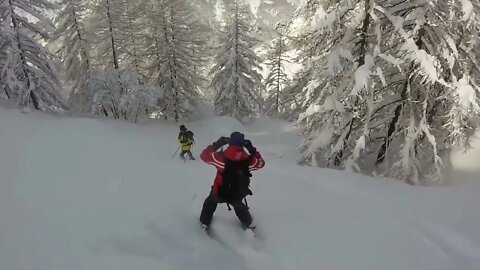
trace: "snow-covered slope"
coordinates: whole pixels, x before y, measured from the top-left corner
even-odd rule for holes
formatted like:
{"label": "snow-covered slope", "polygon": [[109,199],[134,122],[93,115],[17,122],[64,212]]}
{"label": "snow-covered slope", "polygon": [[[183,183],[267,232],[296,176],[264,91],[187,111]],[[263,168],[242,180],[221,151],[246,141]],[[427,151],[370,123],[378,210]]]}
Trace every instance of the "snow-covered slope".
{"label": "snow-covered slope", "polygon": [[250,241],[238,226],[235,216],[220,204],[212,227],[220,241],[210,239],[201,232],[197,221],[202,202],[212,182],[214,169],[198,161],[185,163],[171,157],[176,148],[177,127],[169,123],[155,122],[140,126],[111,121],[65,118],[36,113],[24,114],[14,109],[0,109],[0,270],[90,270],[173,269],[177,270],[258,269],[290,270],[294,269],[363,270],[426,270],[477,269],[480,264],[480,185],[422,188],[407,186],[392,180],[369,178],[337,171],[297,167],[295,163],[298,140],[294,130],[287,124],[274,120],[260,120],[245,129],[229,118],[213,118],[189,125],[198,139],[194,155],[218,137],[237,129],[246,132],[266,158],[267,167],[255,173],[252,183],[254,195],[249,201],[258,229],[258,238]]}

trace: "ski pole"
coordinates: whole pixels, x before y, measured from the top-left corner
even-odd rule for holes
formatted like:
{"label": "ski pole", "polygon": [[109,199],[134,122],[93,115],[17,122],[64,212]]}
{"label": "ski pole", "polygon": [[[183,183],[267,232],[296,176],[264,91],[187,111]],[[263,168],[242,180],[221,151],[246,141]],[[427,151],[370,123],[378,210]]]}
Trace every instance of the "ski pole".
{"label": "ski pole", "polygon": [[171,159],[173,159],[178,152],[181,146],[180,145],[172,156]]}

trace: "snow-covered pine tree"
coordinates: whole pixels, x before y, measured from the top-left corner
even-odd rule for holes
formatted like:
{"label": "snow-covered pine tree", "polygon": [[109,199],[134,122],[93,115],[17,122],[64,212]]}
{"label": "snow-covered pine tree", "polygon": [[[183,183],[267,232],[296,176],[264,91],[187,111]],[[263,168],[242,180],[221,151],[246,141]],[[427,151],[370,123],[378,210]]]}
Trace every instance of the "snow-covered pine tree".
{"label": "snow-covered pine tree", "polygon": [[[444,1],[438,2],[422,1],[412,2],[399,0],[393,2],[384,1],[383,6],[377,6],[376,10],[385,17],[386,29],[391,30],[389,40],[393,42],[397,57],[401,60],[403,72],[396,68],[386,69],[387,76],[393,78],[392,83],[396,83],[397,101],[385,105],[382,110],[394,111],[394,117],[388,121],[388,130],[376,158],[376,167],[386,169],[386,174],[403,180],[410,183],[419,184],[424,180],[441,178],[443,167],[442,156],[448,157],[449,150],[455,145],[467,144],[476,129],[475,121],[480,112],[478,84],[480,77],[477,59],[474,55],[478,44],[478,22],[479,2],[467,0],[463,1]],[[396,95],[390,91],[389,96]],[[400,149],[394,145],[401,145]]]}
{"label": "snow-covered pine tree", "polygon": [[[118,103],[116,108],[124,114],[123,117],[124,119],[136,122],[145,110],[150,111],[156,110],[158,100],[162,98],[163,93],[161,89],[153,85],[143,83],[140,75],[130,70],[120,70],[122,71],[99,69],[95,69],[92,75],[88,90],[89,96],[93,101],[92,110],[93,114],[102,114],[108,116],[111,114],[110,107],[112,103],[112,93],[117,93]],[[119,94],[117,85],[121,85],[126,90],[124,94]]]}
{"label": "snow-covered pine tree", "polygon": [[187,117],[192,113],[198,102],[200,95],[199,89],[204,79],[199,69],[203,64],[204,59],[203,53],[207,34],[202,30],[206,27],[193,14],[192,7],[188,1],[184,0],[163,0],[161,1],[152,1],[150,16],[157,19],[151,19],[154,23],[149,29],[149,48],[147,52],[148,62],[147,67],[150,78],[154,84],[164,89],[165,93],[163,98],[159,104],[161,111],[165,118],[174,118],[177,122],[180,118]]}
{"label": "snow-covered pine tree", "polygon": [[[122,53],[121,66],[123,66],[122,74],[131,79],[136,79],[137,81],[128,83],[132,88],[125,93],[121,100],[120,107],[126,109],[128,115],[132,115],[132,104],[136,106],[134,111],[135,121],[142,116],[150,117],[150,113],[159,110],[158,106],[164,94],[162,88],[151,84],[148,71],[149,55],[151,46],[150,29],[160,20],[156,17],[149,16],[155,8],[149,5],[155,5],[155,1],[134,1],[122,0],[122,9],[119,10],[118,38],[121,44],[120,51]],[[125,100],[129,100],[128,107],[124,106]]]}
{"label": "snow-covered pine tree", "polygon": [[121,26],[125,23],[121,21],[123,12],[125,9],[123,0],[96,0],[87,21],[87,27],[93,41],[94,47],[92,51],[92,61],[94,65],[116,70],[120,70],[120,61],[123,56],[121,52],[122,40],[120,38]]}
{"label": "snow-covered pine tree", "polygon": [[162,33],[163,28],[162,26],[164,14],[162,13],[164,9],[154,1],[149,1],[145,3],[146,7],[145,12],[145,18],[141,18],[141,24],[145,26],[145,29],[140,37],[139,42],[144,44],[144,48],[141,52],[143,56],[142,58],[144,63],[143,73],[144,73],[147,80],[156,85],[161,85],[160,77],[163,72],[162,68],[164,63],[166,62],[164,57],[165,51],[163,42],[165,39]]}
{"label": "snow-covered pine tree", "polygon": [[86,87],[88,86],[91,69],[90,58],[89,54],[90,48],[88,44],[90,43],[87,39],[87,35],[83,24],[88,2],[85,0],[63,0],[59,3],[62,7],[56,17],[55,23],[56,27],[56,31],[53,37],[55,43],[59,43],[57,53],[59,55],[64,67],[64,79],[71,85],[70,102],[71,107],[82,112],[89,112],[92,100],[88,100]]}
{"label": "snow-covered pine tree", "polygon": [[296,80],[301,90],[296,96],[304,108],[299,121],[307,137],[303,150],[306,162],[315,165],[351,168],[364,173],[382,173],[413,184],[418,184],[427,179],[437,179],[441,173],[441,150],[449,149],[458,138],[468,138],[475,128],[472,120],[478,113],[478,100],[476,62],[474,50],[479,36],[474,32],[478,27],[478,19],[472,19],[476,5],[469,1],[438,2],[424,1],[336,1],[326,2],[325,10],[318,1],[310,0],[305,3],[303,10],[306,31],[299,36],[299,44],[303,44],[304,69]]}
{"label": "snow-covered pine tree", "polygon": [[234,117],[241,121],[251,119],[255,117],[261,104],[260,103],[261,97],[260,92],[262,88],[261,81],[261,76],[257,70],[260,70],[259,59],[253,49],[257,41],[250,36],[251,27],[248,22],[250,13],[248,8],[245,4],[235,1],[233,10],[231,10],[231,16],[227,16],[226,32],[222,40],[221,50],[215,60],[215,65],[211,71],[214,75],[212,81],[212,85],[217,92],[215,99],[215,112],[219,115],[226,115]]}
{"label": "snow-covered pine tree", "polygon": [[125,68],[130,68],[134,70],[140,69],[140,63],[141,56],[137,54],[142,46],[142,35],[151,22],[146,20],[148,9],[148,2],[143,2],[123,0],[95,0],[93,10],[88,19],[88,28],[92,37],[92,43],[95,44],[94,53],[94,62],[95,66],[101,66],[107,68],[118,70]]}
{"label": "snow-covered pine tree", "polygon": [[[191,9],[194,11],[192,15],[197,23],[193,26],[191,36],[192,41],[190,47],[192,54],[196,60],[191,67],[196,77],[200,77],[202,79],[199,84],[203,94],[205,95],[205,92],[209,87],[207,78],[209,73],[213,58],[213,48],[216,41],[216,36],[218,35],[220,24],[215,18],[215,1],[211,0],[203,0],[196,3],[191,3]],[[206,13],[210,17],[205,17]]]}
{"label": "snow-covered pine tree", "polygon": [[[285,109],[285,114],[282,116],[290,121],[296,121],[301,114],[305,111],[304,104],[304,96],[300,89],[304,89],[307,85],[310,76],[306,74],[311,70],[309,70],[304,68],[297,72],[293,77],[288,85],[283,89],[281,97],[282,105]],[[291,62],[298,60],[298,58],[294,58]]]}
{"label": "snow-covered pine tree", "polygon": [[266,64],[269,70],[269,72],[264,82],[267,89],[268,96],[266,102],[266,111],[267,115],[278,115],[284,113],[287,108],[283,106],[284,103],[282,90],[289,84],[289,80],[285,70],[287,65],[290,61],[289,57],[286,54],[288,51],[287,37],[283,34],[281,29],[277,29],[277,38],[272,42],[272,46],[267,53],[266,59]]}
{"label": "snow-covered pine tree", "polygon": [[[132,98],[134,94],[138,95],[156,97],[160,96],[163,92],[160,87],[157,87],[158,93],[148,93],[156,87],[149,86],[145,77],[143,55],[147,47],[144,39],[146,26],[152,22],[146,20],[147,4],[122,0],[98,0],[88,20],[88,28],[94,42],[91,62],[97,73],[94,78],[101,81],[92,82],[95,86],[90,87],[89,92],[90,98],[95,101],[93,105],[94,112],[100,112],[109,117],[129,119],[132,114],[129,107],[122,106],[126,97]],[[139,111],[149,114],[149,106],[159,101],[154,102],[140,103],[139,107],[147,107]],[[141,94],[140,88],[143,84],[147,93]],[[117,85],[113,86],[115,77],[118,78]],[[136,82],[127,82],[133,78]]]}
{"label": "snow-covered pine tree", "polygon": [[[116,14],[117,20],[117,26],[118,32],[117,36],[120,55],[120,66],[130,69],[139,74],[142,74],[142,61],[143,55],[142,55],[145,45],[143,38],[146,27],[152,22],[147,20],[145,14],[147,7],[145,4],[147,2],[138,1],[120,0],[118,4],[120,8],[117,10],[118,14]],[[139,75],[140,83],[144,83],[144,77]]]}
{"label": "snow-covered pine tree", "polygon": [[218,45],[218,41],[221,30],[222,21],[219,18],[219,12],[217,9],[218,0],[200,0],[198,1],[191,1],[191,3],[195,18],[200,22],[198,28],[195,32],[196,36],[196,40],[192,48],[194,56],[202,58],[199,65],[193,65],[194,73],[205,79],[200,85],[200,87],[203,97],[207,100],[213,100],[216,92],[209,85],[210,81],[209,76],[210,70],[213,65],[214,55],[214,50]]}
{"label": "snow-covered pine tree", "polygon": [[0,77],[3,91],[7,97],[17,100],[20,105],[25,106],[30,105],[39,110],[56,110],[67,107],[66,103],[60,93],[60,86],[54,62],[54,58],[42,45],[48,38],[53,28],[51,22],[46,14],[55,7],[51,0],[2,0],[0,4],[0,35],[4,40],[0,43],[2,52],[0,58],[2,68]]}
{"label": "snow-covered pine tree", "polygon": [[[89,39],[93,41],[91,45],[92,49],[90,53],[92,69],[95,69],[95,80],[106,80],[104,81],[90,82],[95,85],[105,85],[105,90],[108,90],[108,97],[109,103],[105,102],[101,104],[103,114],[108,117],[119,118],[126,115],[119,110],[120,99],[122,95],[126,94],[127,89],[121,84],[122,78],[120,78],[122,72],[120,64],[122,55],[121,50],[120,29],[122,11],[125,10],[123,0],[98,0],[92,3],[93,7],[86,21],[86,29],[88,29]],[[103,91],[91,92],[98,87],[89,87],[89,97],[94,100],[93,108],[101,105],[94,103],[99,100],[98,96],[104,96]],[[112,87],[106,87],[115,82],[112,78],[118,77],[116,85]]]}
{"label": "snow-covered pine tree", "polygon": [[371,113],[373,104],[374,92],[374,86],[379,82],[372,77],[376,74],[374,67],[374,51],[375,45],[374,26],[375,22],[369,14],[372,8],[369,0],[361,1],[327,1],[326,10],[319,1],[310,0],[305,2],[301,9],[299,20],[304,22],[296,40],[297,46],[301,46],[304,68],[295,80],[300,87],[297,101],[303,109],[298,122],[304,129],[307,138],[302,148],[305,158],[304,162],[314,165],[343,168],[359,169],[358,163],[363,144],[367,140],[369,123],[373,120]]}

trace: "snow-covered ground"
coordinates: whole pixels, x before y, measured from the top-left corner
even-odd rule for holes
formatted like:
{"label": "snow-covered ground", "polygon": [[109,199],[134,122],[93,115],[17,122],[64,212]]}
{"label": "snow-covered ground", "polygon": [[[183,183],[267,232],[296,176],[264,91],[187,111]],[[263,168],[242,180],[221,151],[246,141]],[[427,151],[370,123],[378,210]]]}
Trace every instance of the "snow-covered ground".
{"label": "snow-covered ground", "polygon": [[171,270],[269,269],[282,270],[305,269],[346,270],[478,270],[480,265],[480,183],[447,187],[411,187],[392,180],[370,178],[338,171],[296,167],[298,138],[293,128],[281,121],[262,119],[245,128],[229,118],[211,118],[188,125],[195,133],[197,141],[193,154],[220,136],[238,130],[246,132],[266,159],[267,167],[255,173],[252,181],[254,195],[249,200],[258,229],[258,238],[250,240],[239,227],[235,216],[222,205],[217,210],[213,226],[218,241],[209,238],[200,231],[197,221],[203,199],[208,194],[215,169],[199,161],[185,163],[171,157],[176,148],[177,125],[160,122],[152,122],[141,126],[106,120],[64,118],[35,112],[24,114],[15,109],[0,109],[0,270],[149,270]]}

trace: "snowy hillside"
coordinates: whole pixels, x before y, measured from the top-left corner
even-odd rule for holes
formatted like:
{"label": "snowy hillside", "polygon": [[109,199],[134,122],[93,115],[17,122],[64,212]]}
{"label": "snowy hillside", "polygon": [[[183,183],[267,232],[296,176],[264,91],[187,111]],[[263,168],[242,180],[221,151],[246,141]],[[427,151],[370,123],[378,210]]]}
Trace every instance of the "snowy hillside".
{"label": "snowy hillside", "polygon": [[236,128],[247,133],[264,156],[268,166],[254,174],[253,195],[249,200],[258,229],[258,237],[252,241],[248,239],[238,225],[235,216],[222,205],[218,209],[212,226],[219,240],[209,239],[199,228],[197,221],[202,202],[213,180],[214,169],[199,161],[185,163],[171,157],[176,148],[177,127],[167,123],[155,122],[141,127],[123,123],[90,119],[66,119],[39,113],[23,114],[15,109],[0,109],[0,270],[120,270],[143,269],[181,270],[260,269],[290,270],[295,269],[364,270],[452,270],[476,270],[480,264],[480,214],[478,210],[480,185],[426,188],[412,187],[395,181],[369,178],[331,170],[296,167],[294,161],[298,139],[290,125],[274,120],[260,120],[246,129],[228,118],[214,118],[189,125],[197,137],[194,155],[221,135],[227,135]]}

